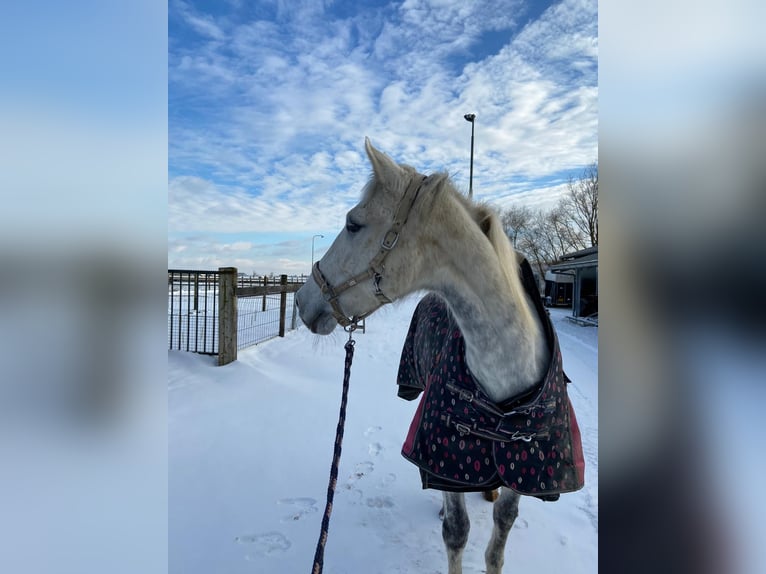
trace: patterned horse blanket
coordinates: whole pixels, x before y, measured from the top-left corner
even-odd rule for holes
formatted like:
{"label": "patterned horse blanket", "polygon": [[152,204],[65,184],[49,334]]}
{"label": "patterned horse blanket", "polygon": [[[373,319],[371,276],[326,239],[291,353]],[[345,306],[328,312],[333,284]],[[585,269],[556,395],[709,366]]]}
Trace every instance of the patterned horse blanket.
{"label": "patterned horse blanket", "polygon": [[439,296],[431,294],[424,297],[416,308],[402,352],[397,380],[400,398],[411,400],[423,393],[402,449],[402,456],[419,467],[423,488],[460,492],[483,491],[505,486],[521,494],[535,496],[544,500],[558,500],[559,494],[579,490],[584,485],[584,463],[579,428],[565,387],[570,381],[564,373],[556,334],[538,293],[529,263],[525,259],[520,268],[522,281],[542,321],[551,352],[550,366],[544,379],[529,392],[500,404],[493,403],[477,385],[465,361],[465,341],[446,303]]}

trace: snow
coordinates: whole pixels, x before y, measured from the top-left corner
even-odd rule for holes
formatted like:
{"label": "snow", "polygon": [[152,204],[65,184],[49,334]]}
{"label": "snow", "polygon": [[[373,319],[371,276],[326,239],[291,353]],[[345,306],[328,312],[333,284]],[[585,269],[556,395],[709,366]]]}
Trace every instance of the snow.
{"label": "snow", "polygon": [[[346,335],[339,329],[330,337],[318,337],[304,327],[239,353],[239,361],[217,368],[214,357],[169,350],[169,571],[173,573],[283,573],[310,572],[323,513],[340,399]],[[418,402],[397,399],[396,376],[401,349],[418,296],[386,307],[367,320],[366,333],[357,332],[342,457],[325,555],[327,574],[387,573],[412,574],[446,572],[446,556],[441,536],[441,492],[421,489],[417,468],[405,460],[399,452]],[[522,496],[519,517],[510,534],[505,554],[506,571],[589,573],[597,570],[598,501],[597,372],[597,328],[576,326],[565,319],[569,309],[550,310],[558,332],[566,372],[573,381],[569,389],[582,434],[586,465],[586,487],[551,504]],[[477,493],[466,494],[472,529],[464,556],[465,574],[484,572],[484,551],[492,530],[492,506]]]}

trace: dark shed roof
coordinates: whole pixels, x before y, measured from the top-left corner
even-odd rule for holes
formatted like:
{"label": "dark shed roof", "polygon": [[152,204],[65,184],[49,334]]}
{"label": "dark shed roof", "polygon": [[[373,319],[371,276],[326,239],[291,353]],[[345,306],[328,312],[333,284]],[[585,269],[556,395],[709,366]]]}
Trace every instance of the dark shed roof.
{"label": "dark shed roof", "polygon": [[598,267],[598,246],[589,248],[568,254],[562,257],[561,261],[548,268],[552,271],[561,271],[579,268],[594,267]]}

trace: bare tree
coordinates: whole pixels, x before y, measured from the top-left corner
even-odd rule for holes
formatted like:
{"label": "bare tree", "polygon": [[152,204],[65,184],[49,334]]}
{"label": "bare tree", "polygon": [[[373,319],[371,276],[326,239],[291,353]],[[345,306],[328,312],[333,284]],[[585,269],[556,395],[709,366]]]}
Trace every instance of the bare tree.
{"label": "bare tree", "polygon": [[544,219],[545,215],[542,210],[532,214],[532,219],[520,237],[514,247],[523,253],[528,259],[531,265],[536,267],[540,277],[544,277],[547,266],[550,261],[550,243],[547,239],[546,226]]}
{"label": "bare tree", "polygon": [[501,215],[501,219],[504,231],[511,241],[514,248],[518,248],[521,239],[528,230],[533,220],[534,214],[530,208],[525,206],[513,206],[505,210]]}
{"label": "bare tree", "polygon": [[548,267],[569,253],[598,245],[598,164],[594,163],[584,169],[582,176],[577,180],[570,179],[567,185],[567,194],[556,205],[553,209],[532,211],[529,207],[516,205],[510,207],[501,214],[503,229],[515,248],[522,252],[537,270],[540,277],[544,277]]}
{"label": "bare tree", "polygon": [[549,233],[553,236],[555,244],[553,252],[558,260],[567,253],[587,248],[587,240],[585,236],[579,228],[566,204],[562,201],[557,207],[547,213],[546,217],[549,229]]}
{"label": "bare tree", "polygon": [[595,162],[586,168],[578,180],[570,179],[568,183],[567,196],[558,204],[567,211],[572,222],[580,233],[584,234],[590,244],[585,247],[598,246],[598,164]]}
{"label": "bare tree", "polygon": [[515,248],[524,253],[542,278],[549,266],[569,253],[598,245],[598,168],[595,162],[586,168],[578,181],[570,179],[567,188],[567,195],[559,201],[555,208],[547,211],[541,210],[534,211],[525,206],[512,206],[503,212],[501,218],[504,230]]}

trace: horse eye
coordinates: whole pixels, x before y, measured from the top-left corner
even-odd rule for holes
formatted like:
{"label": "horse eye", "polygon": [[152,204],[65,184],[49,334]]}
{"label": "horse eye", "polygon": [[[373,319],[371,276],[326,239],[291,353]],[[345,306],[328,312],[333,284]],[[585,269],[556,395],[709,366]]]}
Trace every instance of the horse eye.
{"label": "horse eye", "polygon": [[346,230],[350,233],[355,233],[359,231],[362,227],[363,226],[352,221],[347,221],[346,226]]}

